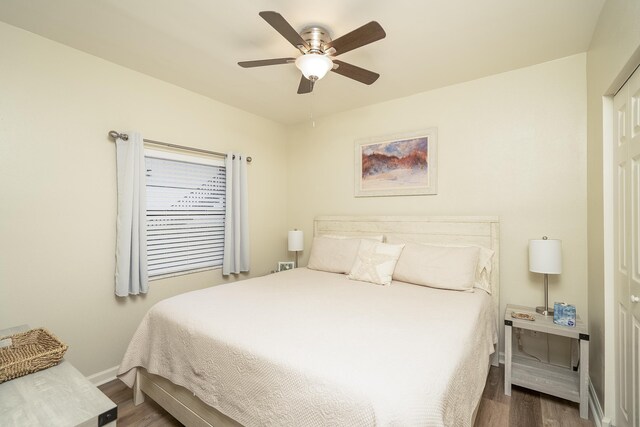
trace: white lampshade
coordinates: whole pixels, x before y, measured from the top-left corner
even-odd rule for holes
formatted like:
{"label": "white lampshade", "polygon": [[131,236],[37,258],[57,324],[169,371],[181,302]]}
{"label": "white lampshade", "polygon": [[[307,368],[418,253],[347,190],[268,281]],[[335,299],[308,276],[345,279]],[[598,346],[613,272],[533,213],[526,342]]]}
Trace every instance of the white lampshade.
{"label": "white lampshade", "polygon": [[529,240],[529,270],[536,273],[555,274],[560,274],[562,271],[562,249],[561,240],[543,239],[537,240]]}
{"label": "white lampshade", "polygon": [[295,62],[296,67],[301,71],[306,78],[313,81],[322,79],[326,74],[333,67],[333,63],[330,58],[325,55],[310,53],[297,58]]}
{"label": "white lampshade", "polygon": [[304,247],[304,240],[303,231],[299,230],[288,231],[288,251],[302,251]]}

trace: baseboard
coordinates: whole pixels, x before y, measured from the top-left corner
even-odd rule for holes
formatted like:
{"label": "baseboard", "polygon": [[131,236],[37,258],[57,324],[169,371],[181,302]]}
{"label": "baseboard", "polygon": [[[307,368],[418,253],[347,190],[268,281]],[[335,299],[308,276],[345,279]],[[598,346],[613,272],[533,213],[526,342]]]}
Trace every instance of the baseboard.
{"label": "baseboard", "polygon": [[119,368],[119,366],[113,367],[86,377],[94,386],[99,386],[115,379]]}
{"label": "baseboard", "polygon": [[602,408],[592,383],[589,378],[589,406],[592,417],[596,427],[611,427],[611,420],[607,417],[604,416]]}

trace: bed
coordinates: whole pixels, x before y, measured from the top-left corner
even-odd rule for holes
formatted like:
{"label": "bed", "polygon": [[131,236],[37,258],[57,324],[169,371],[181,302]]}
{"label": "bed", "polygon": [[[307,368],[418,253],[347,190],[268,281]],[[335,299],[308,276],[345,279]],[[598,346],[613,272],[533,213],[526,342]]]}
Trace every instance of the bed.
{"label": "bed", "polygon": [[347,425],[351,426],[472,425],[484,386],[490,362],[497,365],[497,315],[499,296],[498,220],[491,217],[318,217],[314,222],[314,236],[333,235],[361,237],[383,235],[388,239],[437,244],[474,244],[495,250],[490,277],[491,295],[481,290],[461,292],[426,287],[397,281],[386,287],[348,279],[346,275],[303,268],[183,294],[158,303],[146,315],[131,342],[120,367],[119,376],[134,389],[134,403],[140,403],[145,393],[186,425],[236,426],[241,425]]}

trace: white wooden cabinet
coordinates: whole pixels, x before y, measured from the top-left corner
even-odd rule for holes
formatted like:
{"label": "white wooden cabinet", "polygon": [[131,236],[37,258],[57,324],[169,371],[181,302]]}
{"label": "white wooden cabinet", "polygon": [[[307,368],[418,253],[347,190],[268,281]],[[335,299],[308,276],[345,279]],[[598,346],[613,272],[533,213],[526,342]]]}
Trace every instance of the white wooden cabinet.
{"label": "white wooden cabinet", "polygon": [[[579,403],[581,418],[588,419],[588,382],[589,360],[589,335],[585,323],[577,316],[575,327],[567,327],[553,323],[553,316],[548,317],[537,313],[535,308],[513,305],[507,305],[504,317],[505,333],[505,395],[511,395],[511,384],[524,387]],[[513,327],[576,339],[579,343],[580,349],[580,357],[578,370],[560,367],[541,362],[525,357],[513,355],[512,339]],[[512,312],[525,313],[535,316],[535,321],[515,319],[511,316]]]}
{"label": "white wooden cabinet", "polygon": [[[63,360],[59,365],[8,381],[0,384],[0,425],[4,427],[13,426],[65,426],[100,427],[105,426],[116,427],[117,406],[67,361]],[[0,330],[0,337],[28,330],[26,324],[18,327]]]}

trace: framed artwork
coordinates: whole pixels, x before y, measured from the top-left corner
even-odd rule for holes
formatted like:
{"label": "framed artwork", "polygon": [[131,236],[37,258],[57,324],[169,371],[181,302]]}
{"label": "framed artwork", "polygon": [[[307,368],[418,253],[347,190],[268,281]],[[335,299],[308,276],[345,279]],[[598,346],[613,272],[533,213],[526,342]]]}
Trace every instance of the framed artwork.
{"label": "framed artwork", "polygon": [[415,195],[437,194],[437,128],[431,128],[421,131],[398,134],[372,138],[360,139],[355,142],[355,197],[382,196]]}
{"label": "framed artwork", "polygon": [[278,262],[278,267],[277,271],[279,272],[289,270],[294,269],[295,265],[295,263],[293,262]]}

